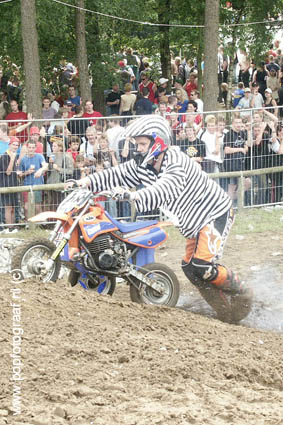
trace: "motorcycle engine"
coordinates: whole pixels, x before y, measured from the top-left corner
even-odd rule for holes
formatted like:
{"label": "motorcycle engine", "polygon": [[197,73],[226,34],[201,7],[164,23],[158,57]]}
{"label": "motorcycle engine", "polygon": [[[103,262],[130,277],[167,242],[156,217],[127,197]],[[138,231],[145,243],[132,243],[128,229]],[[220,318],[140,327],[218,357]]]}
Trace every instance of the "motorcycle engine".
{"label": "motorcycle engine", "polygon": [[[117,239],[113,238],[108,234],[106,234],[97,237],[93,242],[86,244],[88,249],[91,253],[92,259],[97,267],[104,270],[116,269],[124,265],[125,261],[125,244],[121,241]],[[86,264],[90,267],[91,267],[91,264]]]}

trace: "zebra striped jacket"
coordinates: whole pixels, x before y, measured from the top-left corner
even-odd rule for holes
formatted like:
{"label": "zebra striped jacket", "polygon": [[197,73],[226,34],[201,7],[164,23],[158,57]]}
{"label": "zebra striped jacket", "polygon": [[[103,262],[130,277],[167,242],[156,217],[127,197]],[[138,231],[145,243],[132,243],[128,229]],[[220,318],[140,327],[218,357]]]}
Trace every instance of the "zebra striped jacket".
{"label": "zebra striped jacket", "polygon": [[186,238],[196,237],[201,228],[222,215],[231,208],[232,201],[225,191],[214,181],[188,156],[176,147],[171,147],[165,152],[159,173],[151,165],[143,166],[138,166],[133,159],[123,164],[90,175],[91,188],[94,193],[103,190],[110,190],[117,186],[133,188],[141,184],[145,187],[137,191],[135,202],[137,211],[141,213],[159,208],[172,218],[175,225]]}

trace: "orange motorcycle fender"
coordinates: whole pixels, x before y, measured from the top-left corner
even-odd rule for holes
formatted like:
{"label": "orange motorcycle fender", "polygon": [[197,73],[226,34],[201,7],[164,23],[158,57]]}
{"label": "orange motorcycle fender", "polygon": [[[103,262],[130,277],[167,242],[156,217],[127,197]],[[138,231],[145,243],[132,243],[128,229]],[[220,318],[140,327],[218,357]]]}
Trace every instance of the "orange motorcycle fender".
{"label": "orange motorcycle fender", "polygon": [[71,217],[70,217],[66,214],[60,213],[53,211],[47,211],[38,214],[28,219],[28,221],[33,222],[39,222],[48,221],[48,219],[54,219],[69,222],[70,225],[73,221]]}

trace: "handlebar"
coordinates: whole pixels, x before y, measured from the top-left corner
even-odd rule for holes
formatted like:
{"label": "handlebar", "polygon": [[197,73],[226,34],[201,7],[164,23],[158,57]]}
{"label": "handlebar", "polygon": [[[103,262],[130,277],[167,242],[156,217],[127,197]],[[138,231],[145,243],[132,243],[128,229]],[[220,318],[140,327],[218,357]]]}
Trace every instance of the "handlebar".
{"label": "handlebar", "polygon": [[113,198],[113,192],[110,190],[105,190],[100,192],[99,192],[95,194],[96,197],[103,196],[110,198]]}
{"label": "handlebar", "polygon": [[[79,185],[77,180],[73,179],[68,179],[65,183],[65,191],[72,191],[79,188],[86,189],[90,190],[88,185]],[[105,191],[98,192],[94,194],[93,195],[93,199],[103,196],[108,198],[117,199],[117,195],[116,197],[112,190],[103,190]]]}
{"label": "handlebar", "polygon": [[73,187],[77,187],[75,188],[79,187],[77,180],[73,179],[70,179],[66,180],[65,184],[66,186],[72,183],[72,186],[69,186],[65,188],[67,189],[72,189]]}

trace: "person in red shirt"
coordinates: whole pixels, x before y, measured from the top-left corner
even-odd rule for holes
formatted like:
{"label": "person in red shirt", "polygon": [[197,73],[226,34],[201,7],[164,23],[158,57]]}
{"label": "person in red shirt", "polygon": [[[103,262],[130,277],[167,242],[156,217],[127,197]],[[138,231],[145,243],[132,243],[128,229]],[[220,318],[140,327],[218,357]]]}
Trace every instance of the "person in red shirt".
{"label": "person in red shirt", "polygon": [[157,86],[151,81],[150,80],[148,74],[144,72],[142,72],[141,77],[141,82],[139,85],[139,91],[142,95],[142,90],[145,86],[149,91],[148,99],[154,104],[157,104],[158,102],[157,98],[155,98],[155,93],[157,90]]}
{"label": "person in red shirt", "polygon": [[189,77],[183,87],[186,91],[187,92],[189,99],[193,90],[198,90],[198,85],[197,76],[195,73],[191,73],[189,76]]}
{"label": "person in red shirt", "polygon": [[[11,100],[10,105],[11,109],[11,113],[8,114],[5,118],[6,121],[9,121],[8,124],[10,130],[15,130],[18,129],[16,128],[26,123],[22,121],[24,121],[28,119],[28,117],[26,113],[19,110],[18,104],[16,100]],[[18,133],[17,132],[17,136],[20,141],[21,144],[27,140],[28,136],[27,129],[25,129]]]}
{"label": "person in red shirt", "polygon": [[97,120],[96,120],[92,118],[103,117],[103,115],[99,112],[94,110],[92,101],[90,100],[86,100],[85,103],[85,111],[82,117],[87,118],[88,118],[89,122],[90,122],[91,126],[96,125]]}
{"label": "person in red shirt", "polygon": [[79,154],[80,140],[80,138],[76,136],[71,136],[70,138],[69,147],[67,151],[67,152],[71,154],[74,161],[75,163],[76,161],[76,159]]}

